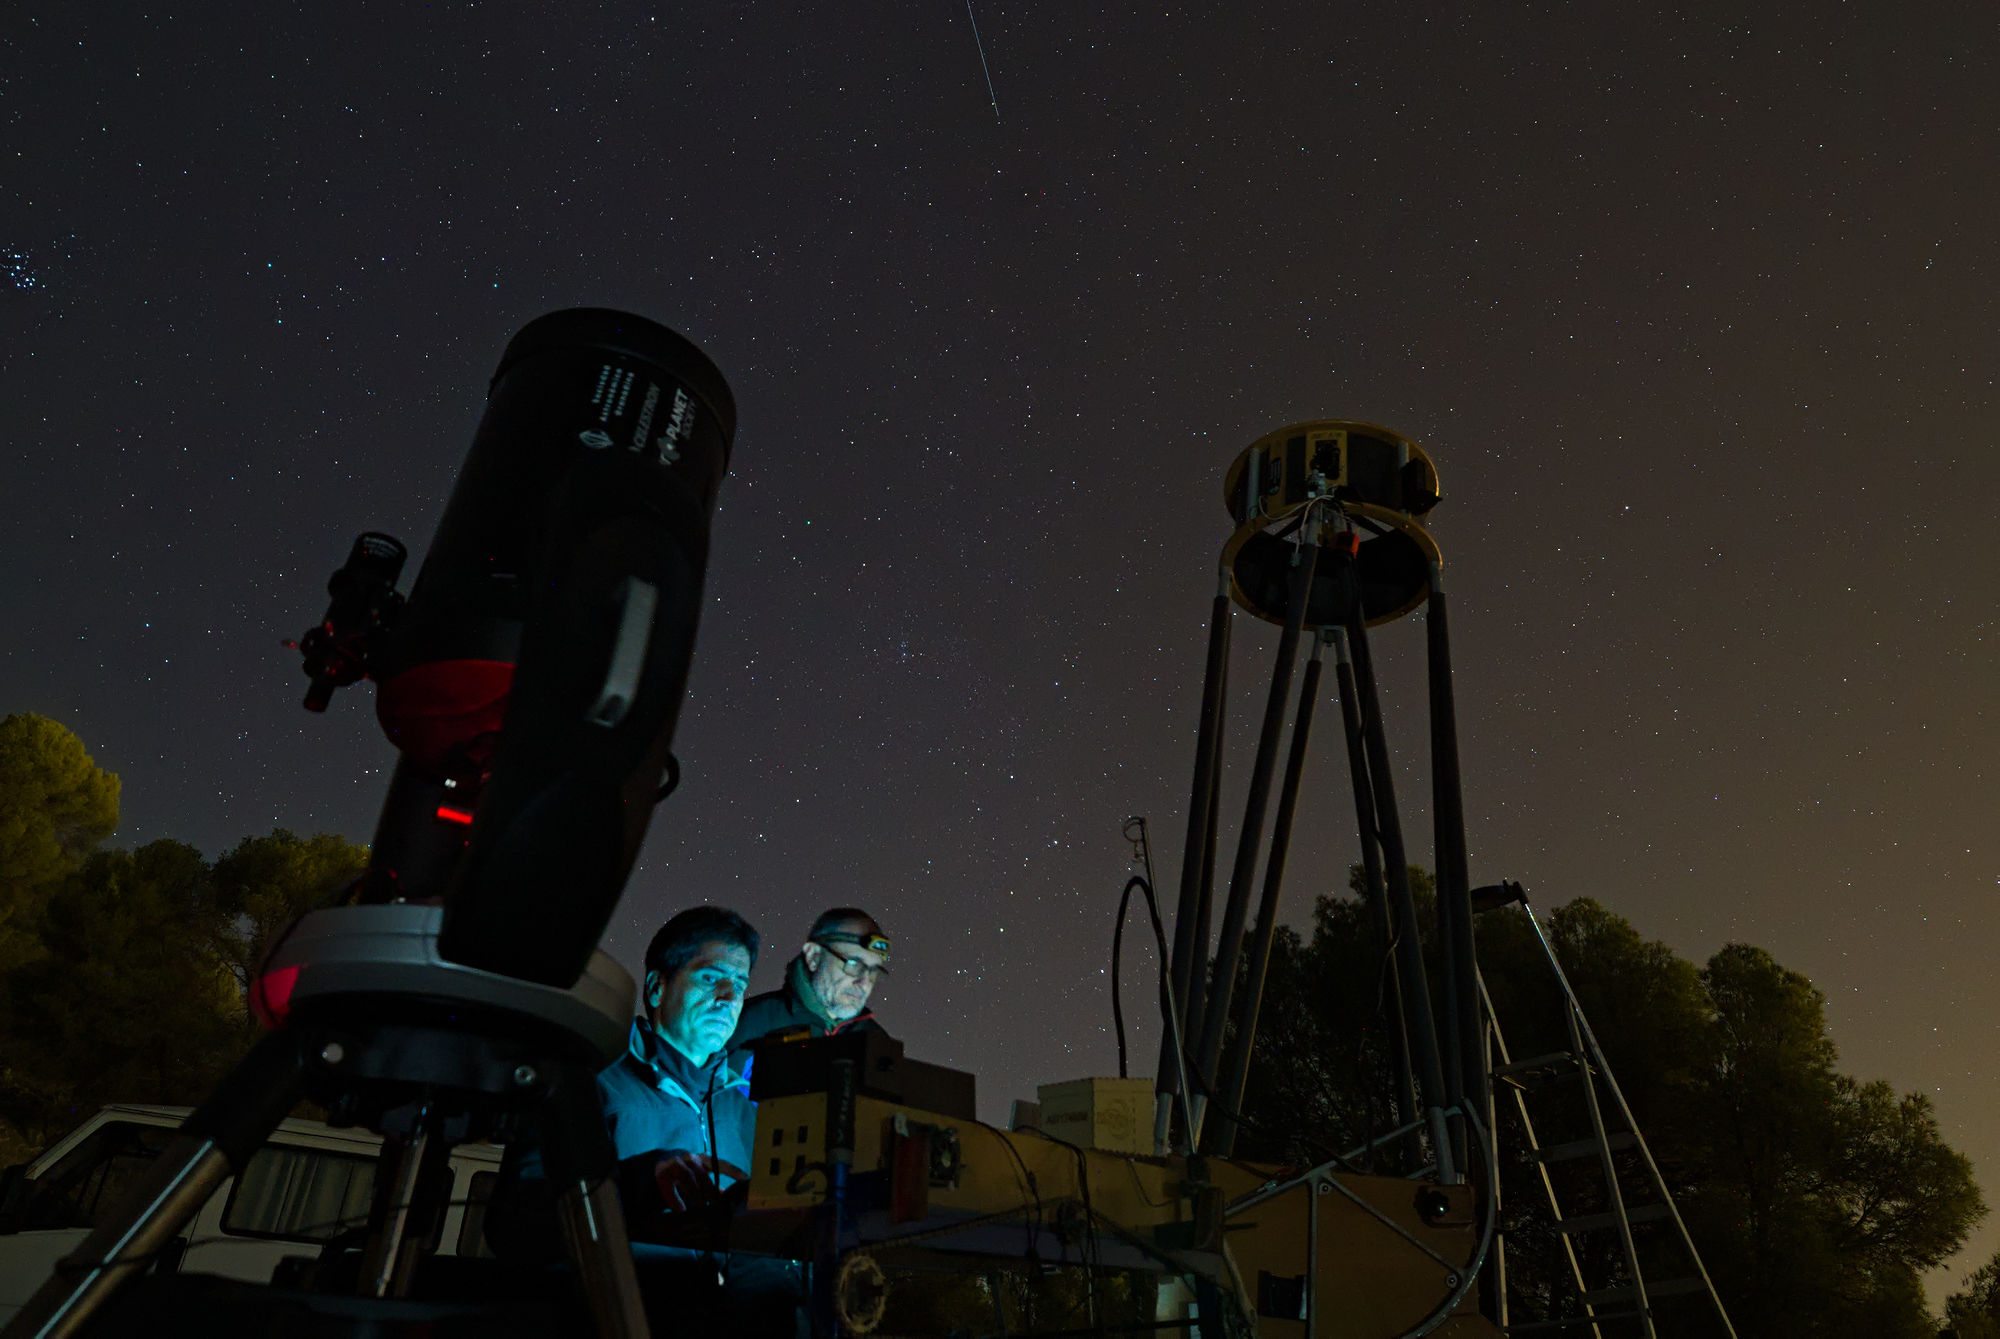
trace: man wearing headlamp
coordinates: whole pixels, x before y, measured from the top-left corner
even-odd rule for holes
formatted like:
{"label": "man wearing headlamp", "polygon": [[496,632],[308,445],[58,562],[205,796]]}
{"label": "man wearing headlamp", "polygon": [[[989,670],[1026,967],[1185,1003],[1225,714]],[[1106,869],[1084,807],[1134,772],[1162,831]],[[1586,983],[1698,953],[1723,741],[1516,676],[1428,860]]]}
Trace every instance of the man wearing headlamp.
{"label": "man wearing headlamp", "polygon": [[730,1043],[731,1065],[743,1070],[749,1064],[751,1043],[768,1038],[806,1038],[846,1032],[883,1030],[866,1006],[878,978],[888,972],[891,944],[874,917],[855,907],[827,909],[815,920],[799,953],[789,963],[783,987],[748,999]]}

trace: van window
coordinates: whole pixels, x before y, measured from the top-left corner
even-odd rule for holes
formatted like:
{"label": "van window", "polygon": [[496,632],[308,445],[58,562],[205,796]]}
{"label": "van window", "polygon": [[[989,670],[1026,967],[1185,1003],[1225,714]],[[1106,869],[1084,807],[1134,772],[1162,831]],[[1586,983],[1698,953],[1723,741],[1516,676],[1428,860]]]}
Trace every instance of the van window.
{"label": "van window", "polygon": [[178,1131],[170,1127],[114,1120],[97,1128],[34,1181],[18,1222],[7,1224],[10,1229],[44,1229],[99,1226]]}
{"label": "van window", "polygon": [[237,1177],[223,1216],[222,1230],[234,1235],[316,1242],[325,1242],[349,1230],[366,1228],[377,1166],[373,1157],[315,1149],[268,1145],[254,1153],[243,1173]]}
{"label": "van window", "polygon": [[496,1172],[484,1170],[473,1173],[469,1182],[467,1200],[455,1253],[464,1257],[494,1258],[494,1254],[484,1235],[484,1218],[499,1178]]}

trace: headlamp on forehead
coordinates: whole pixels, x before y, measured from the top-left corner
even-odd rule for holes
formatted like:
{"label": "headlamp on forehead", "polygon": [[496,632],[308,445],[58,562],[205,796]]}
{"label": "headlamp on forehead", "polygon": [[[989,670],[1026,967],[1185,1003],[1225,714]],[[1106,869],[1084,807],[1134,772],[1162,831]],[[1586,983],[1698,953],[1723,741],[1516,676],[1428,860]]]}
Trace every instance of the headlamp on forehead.
{"label": "headlamp on forehead", "polygon": [[891,953],[891,940],[879,933],[860,933],[845,931],[826,931],[814,937],[813,941],[822,945],[841,944],[851,944],[880,955],[886,960]]}

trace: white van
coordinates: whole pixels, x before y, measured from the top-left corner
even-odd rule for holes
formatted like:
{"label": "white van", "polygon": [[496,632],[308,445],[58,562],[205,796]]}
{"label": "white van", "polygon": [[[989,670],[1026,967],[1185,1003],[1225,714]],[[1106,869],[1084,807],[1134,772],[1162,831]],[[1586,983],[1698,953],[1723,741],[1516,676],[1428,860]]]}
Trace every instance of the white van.
{"label": "white van", "polygon": [[[381,1139],[366,1130],[336,1128],[314,1121],[286,1119],[253,1157],[242,1177],[225,1180],[153,1267],[267,1283],[286,1257],[313,1257],[332,1239],[366,1226]],[[0,1324],[13,1317],[54,1269],[112,1209],[191,1111],[187,1107],[114,1105],[103,1108],[23,1168],[9,1169],[0,1200]],[[500,1167],[501,1149],[494,1144],[464,1144],[452,1152],[453,1186],[438,1253],[489,1256],[482,1233],[484,1210]]]}

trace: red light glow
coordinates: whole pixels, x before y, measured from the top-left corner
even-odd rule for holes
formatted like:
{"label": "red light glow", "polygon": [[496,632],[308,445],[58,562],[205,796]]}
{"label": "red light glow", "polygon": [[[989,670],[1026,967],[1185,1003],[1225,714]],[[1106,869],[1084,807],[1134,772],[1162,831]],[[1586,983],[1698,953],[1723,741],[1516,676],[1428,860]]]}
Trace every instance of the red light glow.
{"label": "red light glow", "polygon": [[290,1000],[300,972],[300,965],[291,965],[274,970],[259,977],[251,987],[249,1001],[254,1014],[267,1029],[276,1029],[284,1024],[289,1011]]}

